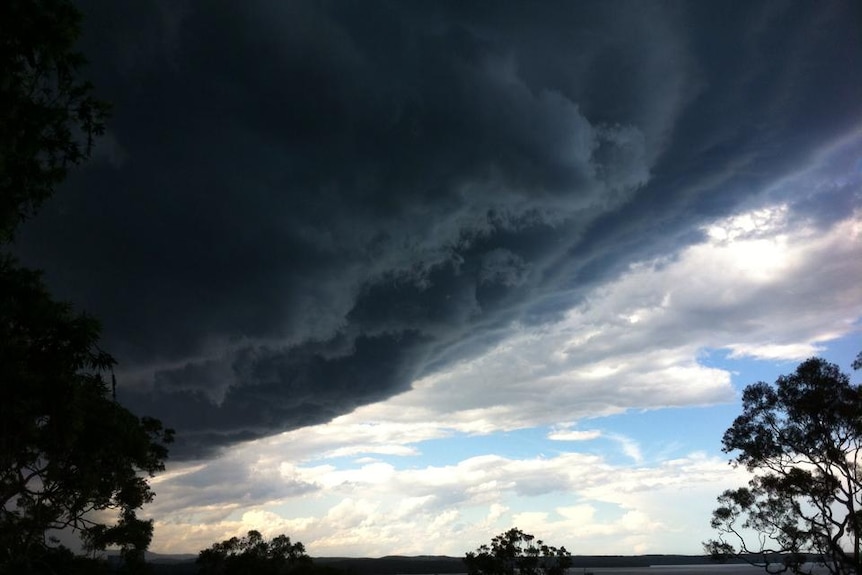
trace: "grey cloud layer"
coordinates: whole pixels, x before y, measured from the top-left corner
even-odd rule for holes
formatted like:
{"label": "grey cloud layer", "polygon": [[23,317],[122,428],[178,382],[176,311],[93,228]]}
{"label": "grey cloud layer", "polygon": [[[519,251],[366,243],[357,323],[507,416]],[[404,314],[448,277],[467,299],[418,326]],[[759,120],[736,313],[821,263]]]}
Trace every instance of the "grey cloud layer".
{"label": "grey cloud layer", "polygon": [[104,319],[106,343],[125,369],[121,394],[135,409],[159,416],[180,431],[180,456],[199,455],[214,447],[323,421],[405,390],[413,379],[491,344],[510,321],[547,322],[584,289],[620,270],[631,259],[691,241],[694,225],[730,210],[858,117],[862,83],[849,55],[859,48],[845,3],[775,7],[758,3],[721,6],[627,3],[514,3],[491,8],[461,3],[176,3],[143,1],[119,4],[83,3],[87,26],[85,44],[96,84],[116,108],[110,135],[94,164],[78,174],[26,232],[20,249],[26,260],[44,268],[59,292]]}

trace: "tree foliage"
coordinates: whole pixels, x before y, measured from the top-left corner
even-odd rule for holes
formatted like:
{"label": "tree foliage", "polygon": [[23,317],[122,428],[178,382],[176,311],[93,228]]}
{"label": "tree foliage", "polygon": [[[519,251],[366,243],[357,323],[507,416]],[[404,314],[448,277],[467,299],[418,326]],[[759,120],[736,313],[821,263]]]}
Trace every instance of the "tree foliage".
{"label": "tree foliage", "polygon": [[304,571],[313,564],[301,542],[292,543],[289,537],[282,534],[269,541],[265,540],[259,531],[252,530],[243,538],[233,537],[200,552],[197,561],[201,575],[241,575],[253,573],[259,575],[283,575],[300,571]]}
{"label": "tree foliage", "polygon": [[773,572],[808,573],[810,566],[805,566],[806,554],[821,556],[831,574],[849,575],[862,573],[860,541],[862,534],[862,386],[851,384],[847,375],[823,359],[813,358],[801,363],[793,374],[779,377],[773,387],[762,382],[747,386],[743,394],[743,412],[723,435],[723,451],[737,454],[731,462],[744,466],[755,474],[746,487],[728,490],[718,498],[719,506],[713,513],[711,524],[718,532],[718,538],[705,543],[706,550],[716,557],[754,553],[754,562]]}
{"label": "tree foliage", "polygon": [[172,432],[153,419],[140,419],[113,400],[103,376],[115,361],[98,347],[99,324],[91,317],[73,312],[69,305],[55,302],[43,287],[38,273],[20,268],[8,257],[0,259],[0,342],[0,430],[0,566],[24,563],[41,552],[50,529],[76,530],[89,550],[101,550],[110,545],[119,545],[130,560],[148,546],[152,533],[152,523],[137,519],[135,511],[154,497],[145,477],[163,469]]}
{"label": "tree foliage", "polygon": [[464,559],[469,575],[549,575],[563,575],[572,564],[571,555],[564,547],[557,548],[546,544],[541,540],[516,528],[513,528],[494,537],[489,545],[483,544],[474,552],[468,552]]}
{"label": "tree foliage", "polygon": [[85,160],[92,150],[94,137],[103,133],[109,106],[94,96],[91,83],[79,77],[86,60],[74,47],[80,31],[81,15],[70,0],[4,0],[0,5],[0,242],[8,241],[19,223],[35,213],[44,200],[52,195],[55,187],[66,178],[68,168]]}

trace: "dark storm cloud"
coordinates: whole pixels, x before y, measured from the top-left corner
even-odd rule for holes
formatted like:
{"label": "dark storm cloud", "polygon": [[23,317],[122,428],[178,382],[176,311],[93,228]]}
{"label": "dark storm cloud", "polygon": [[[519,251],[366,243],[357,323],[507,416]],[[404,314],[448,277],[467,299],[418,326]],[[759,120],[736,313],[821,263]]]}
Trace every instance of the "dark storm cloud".
{"label": "dark storm cloud", "polygon": [[408,389],[412,379],[488,346],[513,319],[535,323],[553,318],[586,289],[637,257],[692,240],[693,225],[726,212],[859,118],[858,44],[848,4],[694,4],[596,3],[162,2],[124,3],[83,2],[93,81],[116,108],[109,135],[92,165],[78,173],[26,231],[20,249],[27,260],[44,268],[56,290],[104,320],[106,343],[123,365],[121,396],[137,410],[158,416],[180,431],[182,455],[322,421]]}

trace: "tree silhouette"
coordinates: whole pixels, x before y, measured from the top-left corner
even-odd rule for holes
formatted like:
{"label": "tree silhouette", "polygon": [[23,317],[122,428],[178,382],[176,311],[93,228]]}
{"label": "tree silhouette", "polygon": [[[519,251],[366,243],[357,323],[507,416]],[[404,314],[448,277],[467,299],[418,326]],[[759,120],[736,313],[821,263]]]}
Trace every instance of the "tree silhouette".
{"label": "tree silhouette", "polygon": [[301,542],[291,543],[290,538],[282,534],[267,542],[258,531],[252,530],[243,538],[233,537],[200,552],[197,561],[201,575],[241,575],[253,573],[259,575],[284,575],[298,571],[306,572],[313,564],[306,552]]}
{"label": "tree silhouette", "polygon": [[[152,523],[137,519],[134,512],[154,496],[145,477],[163,469],[172,432],[153,419],[140,419],[112,399],[103,375],[115,361],[98,347],[98,323],[88,316],[73,313],[69,305],[54,302],[42,285],[39,274],[16,266],[8,257],[0,260],[0,342],[0,394],[0,514],[0,565],[25,563],[44,546],[49,529],[71,529],[79,532],[87,549],[100,550],[111,544],[120,546],[130,561],[148,546],[152,533]],[[113,511],[114,521],[105,513]]]}
{"label": "tree silhouette", "polygon": [[492,539],[490,546],[483,544],[474,552],[468,552],[463,560],[468,570],[468,575],[539,575],[563,575],[572,564],[571,555],[564,547],[557,548],[546,544],[541,540],[516,528],[512,528]]}
{"label": "tree silhouette", "polygon": [[66,178],[68,168],[85,160],[92,150],[93,138],[103,133],[109,106],[93,96],[93,85],[78,76],[86,60],[74,48],[80,29],[81,14],[69,0],[4,0],[0,5],[0,243],[11,239],[16,226],[35,213],[44,200],[52,195],[56,186]]}
{"label": "tree silhouette", "polygon": [[809,573],[813,567],[805,564],[807,554],[813,553],[821,557],[829,572],[838,575],[859,574],[862,570],[860,540],[862,529],[862,386],[850,384],[848,376],[823,359],[813,358],[801,363],[793,374],[779,377],[774,387],[762,382],[747,386],[743,394],[743,412],[723,435],[723,451],[738,453],[732,463],[742,465],[755,474],[746,487],[725,491],[718,499],[720,506],[714,511],[711,524],[719,533],[718,539],[705,542],[705,549],[716,558],[753,553],[749,560],[771,572]]}
{"label": "tree silhouette", "polygon": [[[92,317],[74,312],[69,305],[54,301],[42,283],[40,274],[20,266],[11,256],[0,252],[0,497],[0,573],[54,573],[97,572],[93,564],[56,545],[51,530],[76,532],[86,549],[93,551],[119,546],[129,571],[143,564],[143,553],[152,538],[152,522],[138,519],[135,512],[154,497],[146,478],[161,470],[173,432],[154,419],[140,419],[117,403],[104,380],[116,361],[98,347],[99,325]],[[7,0],[0,3],[0,249],[13,238],[16,227],[35,212],[65,177],[68,168],[88,158],[94,137],[103,132],[108,106],[94,98],[91,85],[77,76],[85,60],[73,48],[79,32],[80,14],[69,0]]]}

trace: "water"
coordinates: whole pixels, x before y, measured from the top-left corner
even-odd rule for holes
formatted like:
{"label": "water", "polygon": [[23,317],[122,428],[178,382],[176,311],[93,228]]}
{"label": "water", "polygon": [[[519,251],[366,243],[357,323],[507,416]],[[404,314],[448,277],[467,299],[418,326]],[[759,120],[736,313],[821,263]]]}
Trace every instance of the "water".
{"label": "water", "polygon": [[567,575],[583,575],[592,573],[596,575],[608,574],[619,575],[708,575],[712,574],[727,575],[765,575],[765,569],[748,565],[729,565],[700,564],[696,565],[661,565],[646,567],[627,567],[570,569]]}

